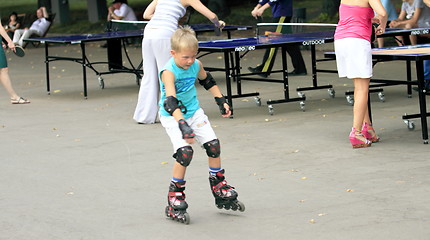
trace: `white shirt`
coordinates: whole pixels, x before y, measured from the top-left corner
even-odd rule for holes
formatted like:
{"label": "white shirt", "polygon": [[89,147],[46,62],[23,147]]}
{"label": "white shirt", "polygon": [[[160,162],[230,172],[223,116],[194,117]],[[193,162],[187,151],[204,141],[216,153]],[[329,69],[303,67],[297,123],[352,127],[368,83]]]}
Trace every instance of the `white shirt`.
{"label": "white shirt", "polygon": [[114,12],[115,15],[122,17],[122,20],[129,21],[136,21],[137,19],[135,14],[132,8],[127,5],[128,4],[122,3],[119,9],[115,9]]}
{"label": "white shirt", "polygon": [[43,36],[44,34],[47,30],[51,23],[45,18],[40,18],[35,21],[34,21],[29,29],[34,30],[36,30],[40,36]]}

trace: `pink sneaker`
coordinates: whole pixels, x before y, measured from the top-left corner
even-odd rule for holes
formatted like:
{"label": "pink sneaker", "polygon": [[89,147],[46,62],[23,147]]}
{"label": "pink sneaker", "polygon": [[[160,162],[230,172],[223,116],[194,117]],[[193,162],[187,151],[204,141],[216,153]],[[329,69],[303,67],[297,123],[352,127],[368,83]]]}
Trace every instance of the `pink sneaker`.
{"label": "pink sneaker", "polygon": [[[352,130],[349,136],[349,138],[353,148],[371,147],[372,142],[365,138],[365,137],[362,132],[357,130],[354,128],[352,128]],[[362,139],[364,140],[359,140]]]}
{"label": "pink sneaker", "polygon": [[362,133],[366,138],[367,139],[373,143],[379,142],[380,140],[379,136],[377,136],[375,131],[372,126],[373,125],[367,124],[369,123],[364,123],[362,127]]}

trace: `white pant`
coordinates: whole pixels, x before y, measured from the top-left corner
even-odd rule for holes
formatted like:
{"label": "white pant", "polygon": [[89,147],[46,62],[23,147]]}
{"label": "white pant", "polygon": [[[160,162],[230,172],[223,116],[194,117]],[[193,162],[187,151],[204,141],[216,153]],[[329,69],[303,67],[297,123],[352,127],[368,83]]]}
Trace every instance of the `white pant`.
{"label": "white pant", "polygon": [[13,42],[19,44],[17,45],[23,46],[23,39],[31,38],[30,37],[31,35],[36,34],[40,36],[40,35],[39,31],[31,29],[23,30],[25,29],[16,29],[13,36]]}
{"label": "white pant", "polygon": [[159,72],[165,65],[171,57],[170,52],[170,39],[146,39],[144,38],[142,42],[143,68],[144,73],[139,92],[138,100],[133,119],[140,123],[154,123],[158,113],[158,101],[160,89],[159,88]]}
{"label": "white pant", "polygon": [[[208,119],[207,114],[206,116],[204,112],[201,108],[196,111],[192,117],[186,119],[187,124],[191,127],[195,135],[195,141],[201,145],[212,140],[217,139],[217,137]],[[161,115],[160,120],[168,135],[173,145],[174,153],[178,149],[185,146],[190,146],[182,137],[182,133],[180,129],[179,130],[179,125],[177,121],[171,116],[167,117]]]}

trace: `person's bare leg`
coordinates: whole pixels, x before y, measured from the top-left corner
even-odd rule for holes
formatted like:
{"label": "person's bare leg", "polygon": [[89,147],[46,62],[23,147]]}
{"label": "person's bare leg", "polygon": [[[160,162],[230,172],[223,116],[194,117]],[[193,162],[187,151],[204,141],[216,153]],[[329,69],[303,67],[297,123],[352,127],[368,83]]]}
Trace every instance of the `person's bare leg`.
{"label": "person's bare leg", "polygon": [[366,79],[358,78],[357,79],[353,79],[354,83],[354,106],[353,115],[354,113],[353,120],[353,127],[358,130],[361,129],[362,124],[363,124],[366,116],[369,121],[368,108],[368,104],[367,106],[368,99],[369,87],[370,79]]}
{"label": "person's bare leg", "polygon": [[371,145],[371,144],[361,132],[362,126],[365,120],[365,118],[369,119],[368,112],[368,98],[370,78],[357,78],[353,79],[354,83],[354,97],[353,120],[353,128],[350,134],[349,138],[353,148],[367,147]]}
{"label": "person's bare leg", "polygon": [[184,179],[185,177],[186,169],[187,168],[183,166],[179,163],[175,161],[173,169],[173,173],[172,176],[177,179]]}
{"label": "person's bare leg", "polygon": [[0,70],[0,81],[8,93],[11,99],[19,99],[19,97],[13,88],[11,83],[8,71],[8,68],[3,68],[1,69]]}
{"label": "person's bare leg", "polygon": [[216,158],[214,158],[208,157],[208,164],[210,168],[221,168],[221,162],[220,157]]}

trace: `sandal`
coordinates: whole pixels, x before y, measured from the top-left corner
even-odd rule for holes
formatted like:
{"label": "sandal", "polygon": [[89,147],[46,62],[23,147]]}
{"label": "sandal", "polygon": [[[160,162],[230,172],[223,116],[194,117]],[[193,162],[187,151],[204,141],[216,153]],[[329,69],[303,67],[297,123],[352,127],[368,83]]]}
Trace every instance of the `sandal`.
{"label": "sandal", "polygon": [[20,97],[17,99],[12,99],[11,97],[11,103],[14,104],[26,104],[31,102],[29,101],[28,100],[23,98],[24,97]]}

